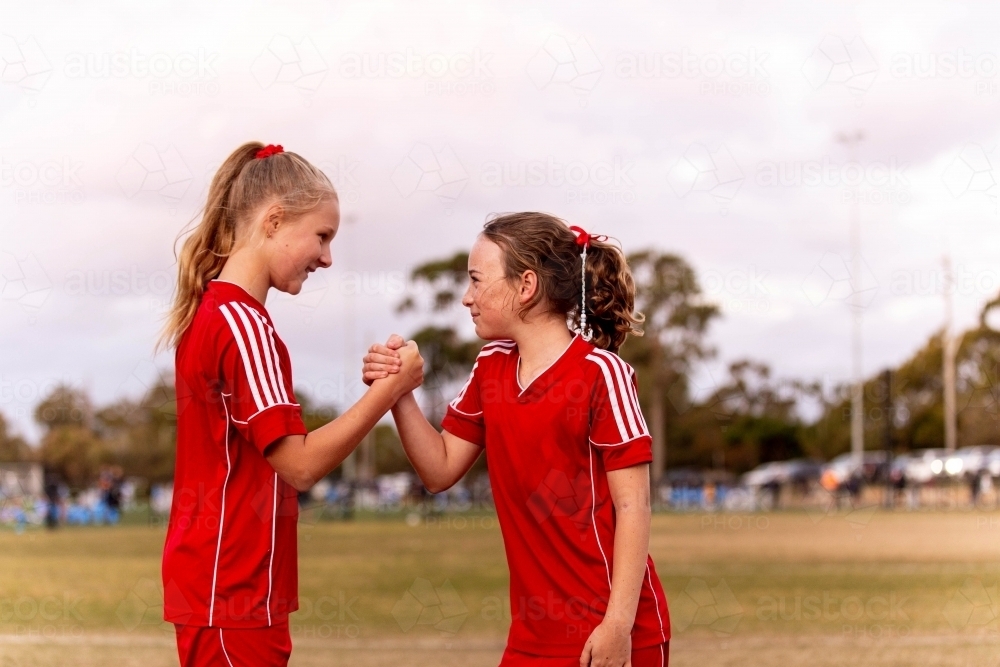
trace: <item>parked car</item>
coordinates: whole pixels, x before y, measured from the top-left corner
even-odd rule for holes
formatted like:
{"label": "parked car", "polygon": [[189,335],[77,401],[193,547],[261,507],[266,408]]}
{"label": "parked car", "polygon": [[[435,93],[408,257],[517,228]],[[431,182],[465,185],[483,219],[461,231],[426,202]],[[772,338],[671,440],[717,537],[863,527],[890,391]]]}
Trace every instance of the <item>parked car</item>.
{"label": "parked car", "polygon": [[863,481],[867,483],[872,483],[884,480],[887,473],[886,466],[887,457],[885,450],[872,450],[862,452],[862,462],[859,470],[855,462],[853,453],[849,452],[839,455],[823,466],[821,474],[839,486],[844,485],[854,474],[859,473]]}
{"label": "parked car", "polygon": [[945,463],[949,456],[947,450],[939,448],[930,448],[926,449],[914,450],[907,454],[906,464],[903,470],[907,483],[915,483],[920,484],[929,482],[945,475]]}
{"label": "parked car", "polygon": [[1000,448],[996,448],[987,455],[983,466],[990,476],[995,477],[1000,477]]}
{"label": "parked car", "polygon": [[752,489],[776,484],[780,485],[789,484],[798,486],[807,485],[811,482],[818,480],[822,471],[823,463],[814,460],[801,458],[789,460],[764,463],[744,474],[741,480],[742,485]]}
{"label": "parked car", "polygon": [[788,480],[789,476],[789,462],[783,461],[776,461],[762,464],[744,474],[741,480],[742,485],[751,488],[759,488],[771,484],[781,484]]}
{"label": "parked car", "polygon": [[983,472],[986,467],[990,454],[999,449],[995,446],[989,445],[977,445],[958,449],[945,461],[944,468],[946,474],[952,477],[972,478],[977,477]]}

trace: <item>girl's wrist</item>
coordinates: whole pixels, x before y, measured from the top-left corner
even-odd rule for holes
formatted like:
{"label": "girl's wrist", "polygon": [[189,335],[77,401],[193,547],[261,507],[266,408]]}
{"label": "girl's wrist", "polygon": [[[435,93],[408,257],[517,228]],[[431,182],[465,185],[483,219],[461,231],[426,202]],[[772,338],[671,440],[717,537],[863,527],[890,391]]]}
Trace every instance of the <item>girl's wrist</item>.
{"label": "girl's wrist", "polygon": [[635,614],[628,614],[619,612],[610,605],[602,622],[612,627],[623,631],[630,632],[635,623]]}
{"label": "girl's wrist", "polygon": [[415,398],[412,391],[408,391],[397,399],[392,408],[393,412],[403,411],[411,409],[415,403]]}

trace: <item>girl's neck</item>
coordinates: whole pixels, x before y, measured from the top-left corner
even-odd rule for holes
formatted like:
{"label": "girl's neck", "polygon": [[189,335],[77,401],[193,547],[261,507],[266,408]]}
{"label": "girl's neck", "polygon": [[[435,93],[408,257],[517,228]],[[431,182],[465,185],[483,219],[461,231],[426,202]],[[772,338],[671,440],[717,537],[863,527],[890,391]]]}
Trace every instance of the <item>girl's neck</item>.
{"label": "girl's neck", "polygon": [[218,277],[219,280],[230,282],[240,286],[256,299],[261,305],[265,305],[266,298],[269,291],[270,285],[267,272],[256,268],[239,256],[239,251],[236,252],[227,261]]}
{"label": "girl's neck", "polygon": [[541,322],[534,322],[526,325],[512,336],[517,345],[520,358],[521,382],[523,386],[527,386],[539,373],[553,363],[568,347],[575,336],[567,327],[564,321],[554,319]]}

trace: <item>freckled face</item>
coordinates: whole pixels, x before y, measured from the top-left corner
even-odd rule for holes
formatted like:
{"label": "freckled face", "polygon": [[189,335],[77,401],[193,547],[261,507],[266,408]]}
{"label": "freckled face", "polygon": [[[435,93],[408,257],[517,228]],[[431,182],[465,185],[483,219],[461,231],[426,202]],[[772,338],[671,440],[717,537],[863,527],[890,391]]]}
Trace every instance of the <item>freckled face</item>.
{"label": "freckled face", "polygon": [[461,301],[469,310],[475,324],[476,335],[485,340],[496,340],[510,337],[511,324],[516,316],[517,295],[504,277],[502,249],[496,244],[480,235],[473,246],[469,256],[468,270],[470,281]]}

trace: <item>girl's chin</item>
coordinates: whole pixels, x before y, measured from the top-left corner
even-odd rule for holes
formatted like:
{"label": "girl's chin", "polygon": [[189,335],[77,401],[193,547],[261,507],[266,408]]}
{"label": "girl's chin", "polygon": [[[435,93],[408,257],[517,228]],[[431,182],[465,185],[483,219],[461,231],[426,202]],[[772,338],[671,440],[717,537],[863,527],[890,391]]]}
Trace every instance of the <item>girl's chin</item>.
{"label": "girl's chin", "polygon": [[510,338],[501,332],[496,331],[484,326],[479,322],[475,322],[475,332],[476,336],[483,340],[500,340]]}

